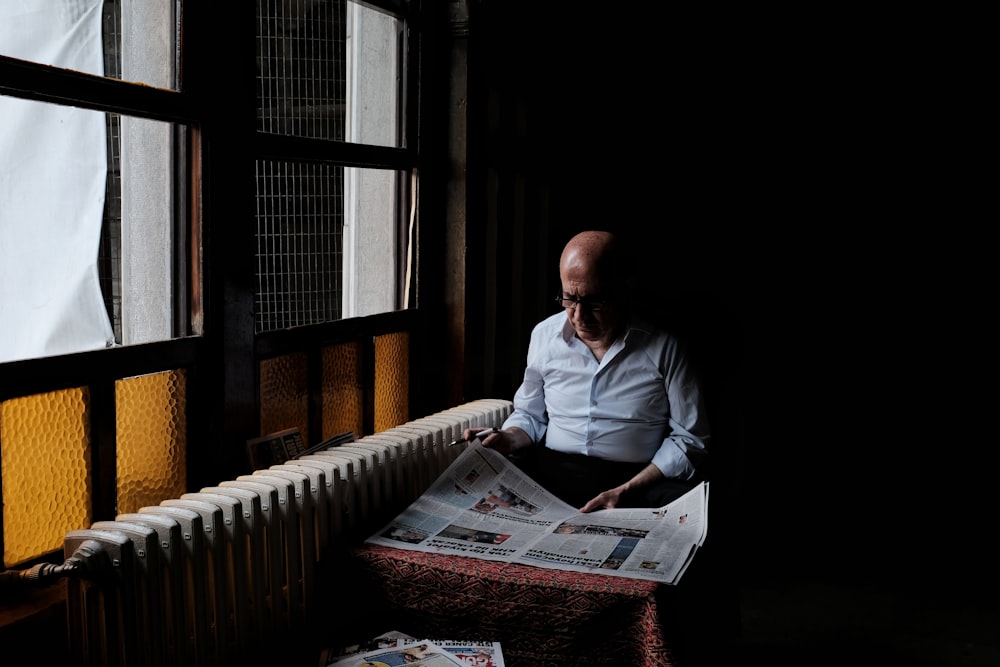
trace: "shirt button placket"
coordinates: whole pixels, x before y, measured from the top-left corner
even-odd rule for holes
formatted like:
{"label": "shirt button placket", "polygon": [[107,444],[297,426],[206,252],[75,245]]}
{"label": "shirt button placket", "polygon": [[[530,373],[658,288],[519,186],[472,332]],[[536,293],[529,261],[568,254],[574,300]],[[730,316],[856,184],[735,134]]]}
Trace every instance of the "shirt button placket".
{"label": "shirt button placket", "polygon": [[590,425],[587,430],[587,440],[585,445],[588,451],[593,448],[594,428],[597,418],[593,411],[598,406],[598,402],[594,396],[593,393],[596,388],[596,380],[592,387],[592,394],[590,404],[589,421]]}

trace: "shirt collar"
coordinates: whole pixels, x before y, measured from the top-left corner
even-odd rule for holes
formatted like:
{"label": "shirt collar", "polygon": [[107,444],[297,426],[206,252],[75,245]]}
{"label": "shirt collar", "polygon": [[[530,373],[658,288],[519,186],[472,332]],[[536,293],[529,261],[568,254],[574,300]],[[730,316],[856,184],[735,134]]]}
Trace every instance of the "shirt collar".
{"label": "shirt collar", "polygon": [[[631,318],[629,322],[625,327],[624,334],[617,339],[627,342],[630,337],[636,335],[648,335],[655,329],[647,322],[637,318]],[[568,316],[565,316],[561,330],[561,336],[564,342],[568,344],[575,335],[575,331]]]}

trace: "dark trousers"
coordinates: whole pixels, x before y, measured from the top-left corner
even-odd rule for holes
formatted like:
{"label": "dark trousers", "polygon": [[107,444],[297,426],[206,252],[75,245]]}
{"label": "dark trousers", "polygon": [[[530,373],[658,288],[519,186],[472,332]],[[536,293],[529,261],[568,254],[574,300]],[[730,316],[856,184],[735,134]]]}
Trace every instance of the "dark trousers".
{"label": "dark trousers", "polygon": [[[649,464],[620,462],[556,451],[543,446],[536,446],[513,455],[510,459],[516,466],[558,498],[577,508],[581,507],[600,493],[625,483]],[[679,497],[694,487],[696,483],[677,479],[663,479],[642,489],[636,490],[622,496],[619,507],[641,508],[646,507],[660,507]]]}

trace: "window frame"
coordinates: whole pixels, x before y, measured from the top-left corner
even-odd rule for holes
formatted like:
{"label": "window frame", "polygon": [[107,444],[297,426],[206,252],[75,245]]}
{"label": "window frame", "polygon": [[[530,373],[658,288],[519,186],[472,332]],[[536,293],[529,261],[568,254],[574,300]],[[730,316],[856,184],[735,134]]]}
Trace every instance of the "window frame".
{"label": "window frame", "polygon": [[[187,378],[187,440],[188,486],[194,490],[243,473],[246,440],[259,434],[259,363],[263,359],[286,352],[314,353],[325,345],[361,340],[366,354],[372,354],[375,335],[407,331],[411,349],[420,349],[428,316],[418,308],[420,281],[414,277],[406,310],[255,335],[253,309],[255,161],[262,159],[319,161],[347,167],[393,169],[402,173],[400,187],[419,202],[419,184],[413,176],[421,172],[419,113],[421,72],[420,2],[376,0],[362,3],[396,14],[404,23],[403,146],[386,147],[276,136],[257,131],[254,117],[255,5],[238,15],[216,3],[184,3],[178,90],[166,90],[0,56],[0,94],[180,124],[188,129],[187,177],[182,186],[188,194],[190,286],[189,305],[191,334],[168,340],[0,364],[0,401],[72,387],[88,386],[92,400],[90,416],[94,482],[93,519],[114,519],[115,441],[114,384],[120,378],[183,368]],[[410,412],[426,410],[436,400],[425,390],[411,391],[425,361],[411,353],[408,394],[421,400],[410,402]],[[418,211],[412,275],[420,276],[420,248],[424,246]],[[372,392],[365,390],[366,428],[371,427]],[[40,560],[61,561],[61,554],[55,551]],[[0,514],[0,551],[3,547],[3,520]],[[233,109],[247,110],[245,116],[233,117]],[[191,66],[208,62],[212,67]]]}
{"label": "window frame", "polygon": [[[0,363],[0,401],[75,387],[87,387],[90,398],[90,425],[93,486],[92,503],[94,517],[113,518],[115,510],[115,382],[123,378],[169,370],[185,370],[192,391],[189,395],[188,426],[189,450],[196,455],[188,460],[189,474],[204,464],[204,458],[195,453],[189,436],[206,423],[195,379],[204,363],[204,342],[201,336],[183,334],[170,340]],[[0,94],[22,99],[69,106],[178,124],[189,129],[188,174],[200,173],[200,156],[192,147],[200,143],[199,133],[203,123],[197,98],[190,92],[163,89],[40,64],[0,55]],[[190,280],[188,302],[192,320],[200,321],[196,268],[201,262],[198,244],[190,244],[187,274]],[[189,233],[196,234],[202,223],[196,207],[181,203],[188,207]],[[0,514],[0,553],[3,549],[3,518]],[[58,558],[58,552],[42,559]],[[198,188],[192,187],[189,192],[196,195]],[[0,498],[3,491],[0,479]]]}

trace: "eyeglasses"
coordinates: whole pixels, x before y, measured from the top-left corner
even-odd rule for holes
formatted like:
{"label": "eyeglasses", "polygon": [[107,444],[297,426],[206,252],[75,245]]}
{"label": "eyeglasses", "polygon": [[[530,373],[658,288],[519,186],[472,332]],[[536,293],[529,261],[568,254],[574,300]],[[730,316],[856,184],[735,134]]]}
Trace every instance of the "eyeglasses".
{"label": "eyeglasses", "polygon": [[581,306],[592,312],[599,312],[609,303],[604,299],[592,299],[588,297],[576,298],[578,297],[569,297],[560,295],[556,298],[556,302],[566,309],[570,309]]}

